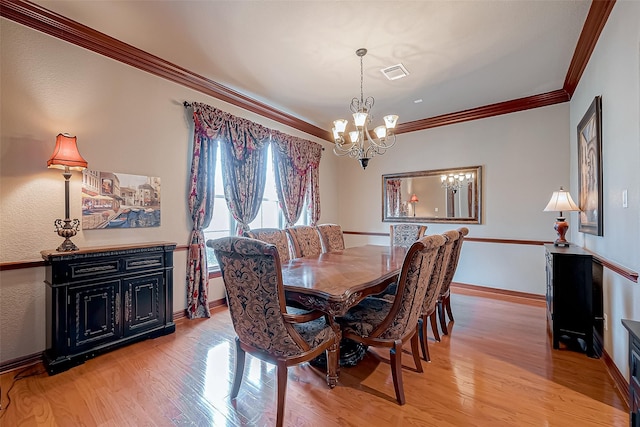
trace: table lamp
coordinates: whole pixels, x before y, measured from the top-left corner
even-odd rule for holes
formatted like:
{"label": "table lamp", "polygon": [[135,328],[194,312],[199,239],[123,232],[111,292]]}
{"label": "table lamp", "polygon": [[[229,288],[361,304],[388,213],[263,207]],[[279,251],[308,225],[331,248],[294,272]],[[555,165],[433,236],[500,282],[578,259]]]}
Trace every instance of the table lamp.
{"label": "table lamp", "polygon": [[579,207],[574,202],[571,197],[569,192],[560,187],[560,191],[554,191],[548,204],[544,209],[544,211],[558,211],[559,215],[556,219],[554,227],[558,236],[554,243],[555,246],[570,246],[570,243],[564,238],[569,226],[563,214],[563,211],[580,211]]}
{"label": "table lamp", "polygon": [[82,158],[78,150],[76,142],[76,136],[72,137],[66,133],[57,135],[55,148],[51,157],[47,162],[47,166],[50,168],[64,169],[63,175],[65,179],[65,220],[56,219],[54,223],[58,235],[65,238],[64,242],[57,248],[57,252],[75,251],[79,248],[69,239],[77,234],[78,228],[80,223],[78,219],[69,219],[69,182],[71,175],[71,170],[81,171],[87,168],[88,164],[86,160]]}

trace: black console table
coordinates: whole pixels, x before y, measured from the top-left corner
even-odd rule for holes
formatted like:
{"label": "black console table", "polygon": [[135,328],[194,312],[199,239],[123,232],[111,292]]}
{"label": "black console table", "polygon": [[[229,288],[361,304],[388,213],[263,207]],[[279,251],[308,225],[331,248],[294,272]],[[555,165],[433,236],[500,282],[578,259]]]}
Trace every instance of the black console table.
{"label": "black console table", "polygon": [[622,324],[629,331],[629,392],[630,414],[630,427],[640,427],[640,321],[622,320]]}
{"label": "black console table", "polygon": [[546,254],[546,267],[547,287],[546,294],[548,323],[552,334],[553,348],[558,350],[560,341],[565,338],[574,340],[583,347],[589,357],[597,357],[601,350],[594,345],[594,334],[598,334],[601,344],[603,311],[602,300],[602,265],[594,261],[592,255],[581,248],[575,246],[560,247],[549,244],[545,246]]}
{"label": "black console table", "polygon": [[171,242],[155,242],[122,246],[86,248],[71,252],[41,251],[46,267],[46,298],[47,348],[42,357],[48,373],[52,375],[64,371],[97,355],[121,346],[142,340],[174,332],[173,311],[173,254],[176,244]]}

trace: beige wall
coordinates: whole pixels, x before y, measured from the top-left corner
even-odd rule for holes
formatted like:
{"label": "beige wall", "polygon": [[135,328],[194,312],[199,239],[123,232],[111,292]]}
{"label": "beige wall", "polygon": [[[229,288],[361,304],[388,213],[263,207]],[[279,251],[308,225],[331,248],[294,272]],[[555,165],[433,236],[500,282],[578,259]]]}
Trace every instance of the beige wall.
{"label": "beige wall", "polygon": [[[321,142],[316,138],[178,85],[1,18],[0,23],[1,77],[0,128],[0,262],[39,260],[41,250],[56,248],[62,241],[54,231],[53,221],[64,216],[64,180],[60,170],[46,168],[46,162],[53,150],[56,135],[63,131],[77,136],[80,151],[92,169],[162,177],[162,225],[158,228],[119,230],[83,230],[72,240],[81,247],[167,240],[186,246],[191,226],[186,204],[192,130],[190,117],[182,104],[184,100],[201,101],[283,132]],[[44,350],[44,268],[0,272],[0,363]],[[321,182],[322,222],[338,221],[336,186],[336,159],[328,150],[323,153],[320,175]],[[186,250],[175,253],[174,289],[174,312],[186,308]],[[70,203],[72,219],[81,217],[81,173],[75,171],[71,180]],[[218,279],[210,287],[211,299],[223,298],[222,285]]]}
{"label": "beige wall", "polygon": [[[570,104],[571,167],[572,189],[574,195],[578,190],[577,141],[577,126],[596,95],[602,95],[603,159],[604,235],[600,237],[577,232],[575,228],[571,232],[571,239],[608,259],[636,272],[640,271],[640,31],[640,2],[624,1],[615,5]],[[640,320],[640,284],[632,282],[605,269],[604,282],[604,310],[608,320],[605,335],[605,348],[623,374],[628,378],[627,360],[628,356],[627,332],[621,325],[621,319],[631,319]],[[622,207],[622,191],[628,190],[628,208]]]}
{"label": "beige wall", "polygon": [[[557,213],[542,212],[553,191],[563,185],[568,188],[570,181],[568,168],[570,153],[568,124],[569,108],[568,103],[400,135],[395,146],[383,156],[372,159],[364,172],[352,159],[341,160],[339,196],[340,206],[340,222],[345,230],[387,232],[390,224],[382,222],[381,205],[382,201],[381,178],[382,174],[482,165],[483,169],[482,224],[469,224],[470,237],[552,241],[555,237],[553,226]],[[463,247],[463,252],[455,280],[460,282],[536,294],[545,294],[544,251],[541,246],[467,242]],[[347,236],[348,246],[366,242],[385,243],[389,240],[381,237]],[[428,223],[427,233],[438,233],[459,225]]]}

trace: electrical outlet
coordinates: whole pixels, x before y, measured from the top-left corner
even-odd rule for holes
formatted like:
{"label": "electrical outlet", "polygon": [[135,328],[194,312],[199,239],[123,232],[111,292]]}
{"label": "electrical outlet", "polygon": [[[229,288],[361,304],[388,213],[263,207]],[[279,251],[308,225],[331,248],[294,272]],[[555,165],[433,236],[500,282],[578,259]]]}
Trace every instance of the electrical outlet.
{"label": "electrical outlet", "polygon": [[603,322],[604,330],[608,330],[608,317],[606,313],[603,316]]}
{"label": "electrical outlet", "polygon": [[624,189],[622,193],[622,207],[624,208],[628,208],[628,198],[627,189]]}

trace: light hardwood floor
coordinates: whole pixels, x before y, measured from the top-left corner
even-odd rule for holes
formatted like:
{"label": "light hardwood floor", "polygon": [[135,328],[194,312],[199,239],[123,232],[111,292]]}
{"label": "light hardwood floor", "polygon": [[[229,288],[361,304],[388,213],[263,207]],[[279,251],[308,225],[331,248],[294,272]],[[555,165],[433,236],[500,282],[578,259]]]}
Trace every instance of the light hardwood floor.
{"label": "light hardwood floor", "polygon": [[[342,369],[338,386],[332,390],[327,387],[323,373],[307,364],[290,368],[284,418],[287,426],[625,426],[629,424],[627,409],[601,361],[566,349],[552,351],[547,333],[543,302],[534,302],[512,297],[491,297],[468,290],[458,290],[451,296],[455,320],[450,334],[437,343],[430,339],[431,363],[424,363],[425,373],[415,372],[410,354],[404,354],[404,381],[407,404],[401,407],[396,404],[387,353],[371,351],[357,367]],[[129,346],[98,357],[68,371],[49,377],[40,365],[0,376],[1,396],[0,426],[161,426],[182,425],[205,426],[269,426],[275,423],[275,372],[272,366],[248,356],[245,377],[236,402],[228,400],[233,369],[234,335],[227,308],[216,309],[210,319],[178,322],[177,333]]]}

